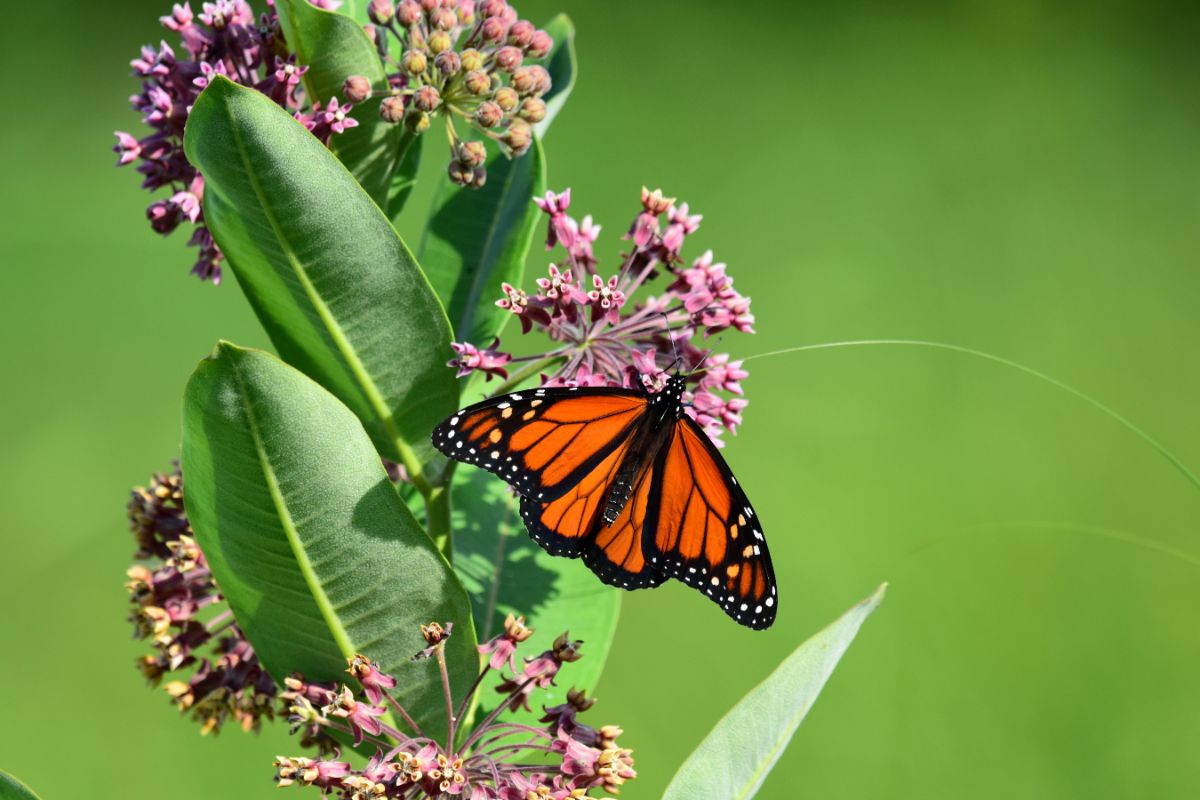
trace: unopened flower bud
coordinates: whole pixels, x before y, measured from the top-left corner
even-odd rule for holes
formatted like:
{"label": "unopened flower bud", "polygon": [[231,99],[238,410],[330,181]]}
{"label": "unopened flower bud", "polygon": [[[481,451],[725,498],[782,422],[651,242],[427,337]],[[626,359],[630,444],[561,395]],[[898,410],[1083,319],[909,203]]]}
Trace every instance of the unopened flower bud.
{"label": "unopened flower bud", "polygon": [[509,44],[523,49],[529,46],[536,31],[535,26],[530,22],[523,20],[519,20],[510,27],[508,34],[508,40]]}
{"label": "unopened flower bud", "polygon": [[347,101],[353,104],[359,104],[371,97],[372,91],[371,83],[365,76],[359,75],[351,75],[345,81],[343,85],[343,95]]}
{"label": "unopened flower bud", "polygon": [[431,12],[438,8],[441,5],[440,0],[419,0],[422,8],[426,13]]}
{"label": "unopened flower bud", "polygon": [[372,22],[381,25],[387,25],[395,15],[396,10],[392,0],[371,0],[368,9],[368,15]]}
{"label": "unopened flower bud", "polygon": [[495,59],[495,63],[498,68],[506,72],[510,73],[520,67],[523,60],[523,52],[517,47],[509,45],[501,48],[496,52]]}
{"label": "unopened flower bud", "polygon": [[452,38],[448,32],[441,30],[436,30],[429,36],[428,45],[429,50],[436,55],[450,49],[453,44]]}
{"label": "unopened flower bud", "polygon": [[483,56],[475,48],[468,48],[461,52],[460,57],[462,69],[466,71],[481,69],[484,63]]}
{"label": "unopened flower bud", "polygon": [[520,101],[520,97],[516,90],[511,87],[500,87],[494,94],[492,100],[505,112],[511,112],[515,110]]}
{"label": "unopened flower bud", "polygon": [[528,123],[520,119],[514,119],[502,137],[502,141],[515,157],[521,155],[528,150],[532,142],[532,129]]}
{"label": "unopened flower bud", "polygon": [[526,50],[527,56],[532,59],[539,59],[545,57],[553,48],[554,43],[552,38],[545,30],[537,30],[533,36],[531,42]]}
{"label": "unopened flower bud", "polygon": [[406,127],[412,132],[418,134],[425,132],[430,127],[431,121],[429,114],[415,109],[411,109],[405,119]]}
{"label": "unopened flower bud", "polygon": [[475,12],[471,7],[460,4],[457,9],[458,24],[462,27],[468,27],[473,25],[475,21]]}
{"label": "unopened flower bud", "polygon": [[481,15],[488,18],[501,16],[505,12],[507,5],[506,0],[481,0],[476,4],[477,12]]}
{"label": "unopened flower bud", "polygon": [[487,176],[486,169],[482,166],[474,167],[471,188],[477,189],[481,188],[486,184]]}
{"label": "unopened flower bud", "polygon": [[413,103],[416,108],[423,112],[431,112],[437,109],[441,104],[441,98],[437,89],[432,86],[423,86],[414,93],[413,98]]}
{"label": "unopened flower bud", "polygon": [[531,123],[537,123],[541,121],[545,118],[547,111],[545,102],[539,98],[535,97],[527,97],[521,104],[518,114],[521,118]]}
{"label": "unopened flower bud", "polygon": [[540,96],[550,89],[550,80],[548,72],[542,66],[534,65],[520,68],[512,74],[512,87],[523,96],[531,95]]}
{"label": "unopened flower bud", "polygon": [[402,57],[402,67],[411,75],[420,75],[427,69],[427,58],[424,52],[417,50],[407,50]]}
{"label": "unopened flower bud", "polygon": [[430,12],[430,22],[436,29],[444,31],[449,31],[457,25],[458,18],[454,11],[448,8],[440,7]]}
{"label": "unopened flower bud", "polygon": [[383,100],[380,106],[380,112],[381,118],[387,122],[395,124],[400,122],[404,119],[405,109],[405,101],[403,96],[396,95],[387,97]]}
{"label": "unopened flower bud", "polygon": [[405,27],[409,27],[415,25],[420,22],[423,15],[423,11],[420,5],[414,0],[404,0],[398,6],[396,10],[396,18],[399,23]]}
{"label": "unopened flower bud", "polygon": [[377,46],[378,42],[377,30],[376,25],[368,24],[363,26],[363,30],[372,44]]}
{"label": "unopened flower bud", "polygon": [[475,115],[475,121],[481,127],[486,129],[495,127],[500,124],[504,116],[504,112],[496,102],[490,101],[486,101],[479,106]]}
{"label": "unopened flower bud", "polygon": [[505,39],[509,26],[501,17],[489,17],[480,27],[480,31],[481,35],[486,42],[494,44],[502,43]]}
{"label": "unopened flower bud", "polygon": [[473,171],[473,167],[458,160],[451,160],[448,166],[448,176],[453,183],[460,186],[470,186],[474,178]]}
{"label": "unopened flower bud", "polygon": [[451,49],[438,54],[435,60],[435,65],[442,74],[447,77],[451,77],[459,72],[461,68],[461,61],[459,55]]}
{"label": "unopened flower bud", "polygon": [[489,75],[482,70],[473,70],[464,77],[464,86],[469,92],[478,97],[483,97],[489,94],[491,89],[491,80]]}
{"label": "unopened flower bud", "polygon": [[458,160],[467,166],[472,167],[480,166],[486,161],[487,155],[486,149],[482,141],[463,141],[458,144],[456,153]]}

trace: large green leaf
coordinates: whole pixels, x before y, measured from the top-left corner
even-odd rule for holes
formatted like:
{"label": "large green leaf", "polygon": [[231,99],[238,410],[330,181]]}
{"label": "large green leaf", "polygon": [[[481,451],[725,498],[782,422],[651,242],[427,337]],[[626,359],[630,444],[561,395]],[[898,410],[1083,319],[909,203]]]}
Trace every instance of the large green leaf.
{"label": "large green leaf", "polygon": [[528,154],[512,160],[495,154],[487,163],[488,178],[485,186],[475,190],[459,188],[443,177],[420,248],[420,259],[437,294],[444,303],[459,340],[485,344],[498,335],[511,314],[494,306],[501,296],[501,282],[519,285],[541,212],[531,200],[546,191],[546,168],[541,144],[536,138]]}
{"label": "large green leaf", "polygon": [[[556,637],[568,629],[572,638],[584,641],[582,660],[565,665],[559,684],[539,694],[535,709],[564,702],[566,690],[572,686],[593,690],[600,678],[615,629],[620,606],[620,591],[603,584],[578,560],[550,556],[529,537],[517,512],[516,499],[503,482],[487,472],[461,464],[452,484],[455,539],[455,569],[470,596],[481,642],[501,632],[506,614],[523,615],[536,633],[521,647],[525,655],[532,657],[547,649]],[[487,687],[483,703],[490,704],[495,696]]]}
{"label": "large green leaf", "polygon": [[0,800],[38,800],[38,796],[30,789],[10,774],[9,774],[0,769]]}
{"label": "large green leaf", "polygon": [[311,379],[268,354],[223,343],[196,368],[185,393],[183,459],[189,518],[219,586],[266,668],[279,680],[295,670],[314,680],[342,680],[348,657],[362,651],[398,677],[397,693],[426,732],[445,730],[444,707],[437,669],[430,662],[410,663],[409,658],[425,646],[418,625],[434,620],[456,624],[447,652],[452,682],[461,694],[479,671],[469,598],[454,573],[394,490],[358,418]]}
{"label": "large green leaf", "polygon": [[577,59],[575,49],[575,28],[570,18],[564,13],[559,13],[544,27],[556,44],[546,60],[546,67],[550,74],[553,86],[543,99],[547,107],[547,113],[544,119],[535,125],[535,132],[543,138],[552,121],[562,108],[575,84],[577,69]]}
{"label": "large green leaf", "polygon": [[765,680],[750,692],[725,715],[678,770],[664,794],[664,800],[746,800],[754,796],[798,728],[864,621],[878,606],[883,599],[886,583],[829,626],[802,644]]}
{"label": "large green leaf", "polygon": [[[360,24],[350,17],[315,7],[307,0],[277,0],[276,4],[282,28],[290,50],[296,53],[299,63],[309,66],[302,79],[310,101],[324,103],[336,96],[344,102],[342,83],[351,75],[362,75],[370,80],[375,90],[382,92],[388,89],[386,74],[375,48]],[[360,125],[332,138],[330,148],[338,157],[380,207],[386,209],[393,173],[396,167],[402,136],[402,127],[385,122],[379,115],[380,98],[374,98],[357,106],[351,114]]]}
{"label": "large green leaf", "polygon": [[382,213],[339,162],[297,122],[262,94],[219,77],[205,90],[192,109],[185,138],[188,157],[206,175],[205,218],[239,282],[282,357],[332,391],[360,417],[382,455],[406,464],[413,473],[433,450],[428,438],[433,426],[457,406],[457,385],[446,363],[451,335],[446,315],[413,256]]}

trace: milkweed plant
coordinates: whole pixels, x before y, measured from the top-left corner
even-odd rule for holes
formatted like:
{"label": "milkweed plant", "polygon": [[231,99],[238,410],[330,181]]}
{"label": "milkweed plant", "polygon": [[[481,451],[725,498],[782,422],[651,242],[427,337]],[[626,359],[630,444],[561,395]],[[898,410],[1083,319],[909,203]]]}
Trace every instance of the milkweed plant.
{"label": "milkweed plant", "polygon": [[[619,614],[620,591],[538,549],[521,530],[515,496],[489,474],[442,458],[429,443],[434,425],[471,400],[530,387],[617,386],[657,392],[673,372],[688,374],[685,409],[719,447],[744,422],[743,362],[711,347],[755,332],[751,305],[713,251],[694,246],[702,216],[664,191],[633,187],[619,254],[597,255],[598,220],[573,214],[571,190],[548,186],[544,137],[571,94],[577,71],[574,27],[565,15],[537,24],[504,0],[261,0],[175,4],[161,19],[165,37],[132,60],[141,130],[116,133],[118,164],[133,166],[152,197],[145,216],[158,235],[187,229],[195,276],[215,284],[231,274],[265,329],[275,355],[221,341],[194,371],[184,393],[182,453],[127,502],[136,555],[127,575],[130,622],[144,648],[137,667],[202,734],[282,724],[294,735],[292,750],[264,760],[263,781],[340,798],[577,798],[619,793],[634,780],[637,731],[624,732],[593,698]],[[881,593],[876,593],[804,644],[728,713],[676,773],[665,797],[752,797]],[[416,252],[395,231],[424,159],[445,162]],[[533,585],[502,562],[536,557],[542,578]],[[524,334],[545,344],[511,347]]]}

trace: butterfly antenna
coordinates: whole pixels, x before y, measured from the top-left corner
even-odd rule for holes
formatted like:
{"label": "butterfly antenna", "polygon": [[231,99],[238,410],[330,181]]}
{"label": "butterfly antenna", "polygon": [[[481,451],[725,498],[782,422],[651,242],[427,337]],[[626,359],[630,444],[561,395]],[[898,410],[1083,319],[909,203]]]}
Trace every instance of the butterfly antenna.
{"label": "butterfly antenna", "polygon": [[674,360],[670,368],[670,370],[682,364],[681,359],[675,345],[674,339],[671,335],[670,325],[668,315],[664,312],[659,312],[663,318],[664,324],[664,332],[670,343],[672,348]]}
{"label": "butterfly antenna", "polygon": [[703,366],[708,359],[715,351],[723,339],[723,335],[714,342],[713,347],[709,348],[700,361],[688,373],[689,376],[701,370]]}

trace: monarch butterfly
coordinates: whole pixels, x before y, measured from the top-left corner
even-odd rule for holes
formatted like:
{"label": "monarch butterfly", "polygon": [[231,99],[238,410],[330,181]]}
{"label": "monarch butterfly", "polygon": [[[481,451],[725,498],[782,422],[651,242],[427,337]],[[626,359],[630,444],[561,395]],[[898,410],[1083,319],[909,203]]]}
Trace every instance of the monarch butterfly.
{"label": "monarch butterfly", "polygon": [[532,538],[553,556],[580,557],[603,582],[627,589],[651,588],[672,577],[704,593],[738,623],[757,630],[771,626],[777,612],[777,588],[769,552],[757,516],[733,474],[702,428],[683,412],[684,375],[674,375],[659,393],[608,387],[539,388],[495,397],[463,409],[434,429],[433,444],[445,455],[498,474],[521,494],[520,513]]}

